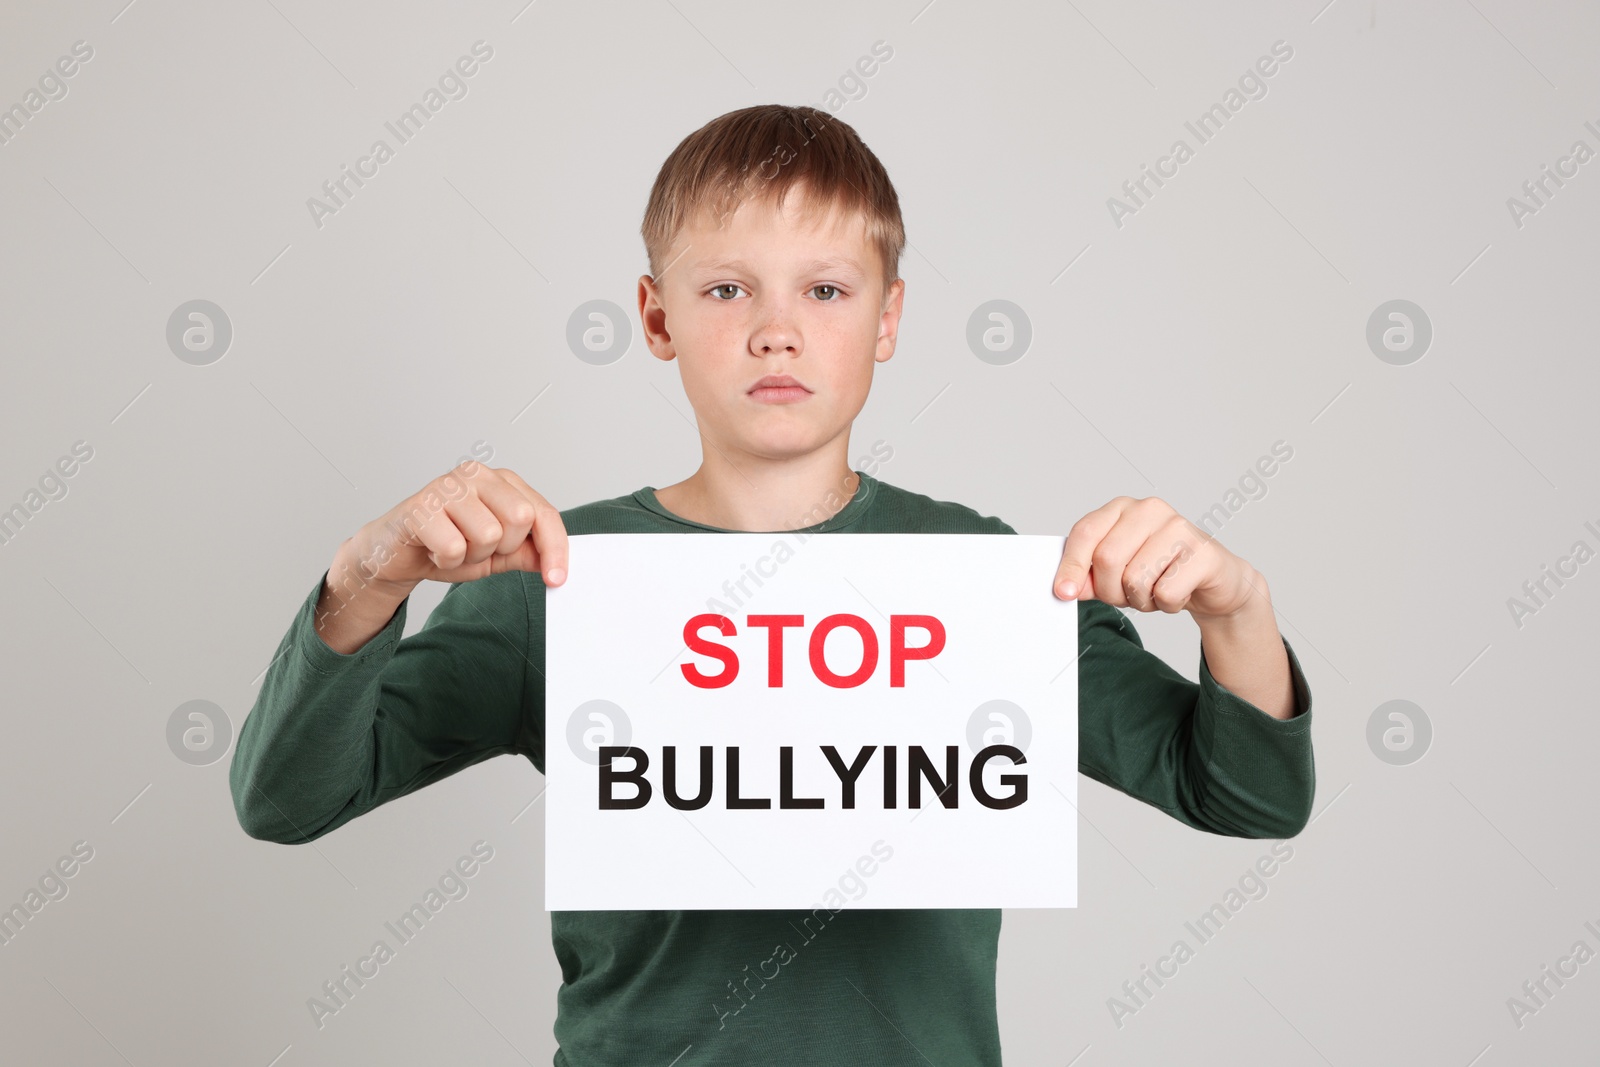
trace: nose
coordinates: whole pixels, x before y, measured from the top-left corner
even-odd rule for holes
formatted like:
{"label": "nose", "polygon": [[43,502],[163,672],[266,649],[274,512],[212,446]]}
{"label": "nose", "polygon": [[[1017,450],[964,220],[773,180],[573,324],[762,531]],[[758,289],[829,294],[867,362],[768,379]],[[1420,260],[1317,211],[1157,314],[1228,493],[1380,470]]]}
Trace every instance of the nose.
{"label": "nose", "polygon": [[767,297],[761,300],[756,309],[756,326],[751,335],[750,346],[753,353],[759,355],[790,353],[797,354],[801,344],[800,333],[794,319],[792,307],[784,299]]}

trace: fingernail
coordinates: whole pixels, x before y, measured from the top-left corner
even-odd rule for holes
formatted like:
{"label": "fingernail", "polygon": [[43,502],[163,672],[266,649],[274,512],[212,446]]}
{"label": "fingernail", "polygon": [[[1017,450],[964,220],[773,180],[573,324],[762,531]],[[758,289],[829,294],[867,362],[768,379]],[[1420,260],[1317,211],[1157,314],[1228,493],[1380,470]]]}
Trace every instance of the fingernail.
{"label": "fingernail", "polygon": [[548,584],[559,584],[564,580],[565,572],[563,568],[551,568],[545,576]]}
{"label": "fingernail", "polygon": [[1061,595],[1064,599],[1072,599],[1078,590],[1075,583],[1069,581],[1064,583],[1059,587]]}

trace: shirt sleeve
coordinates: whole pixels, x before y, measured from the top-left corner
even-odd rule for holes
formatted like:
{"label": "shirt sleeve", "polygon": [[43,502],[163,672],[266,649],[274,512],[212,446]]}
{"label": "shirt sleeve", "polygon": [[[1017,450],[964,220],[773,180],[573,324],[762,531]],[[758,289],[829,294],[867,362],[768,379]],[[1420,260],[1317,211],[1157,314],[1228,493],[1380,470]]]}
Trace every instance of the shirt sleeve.
{"label": "shirt sleeve", "polygon": [[1311,733],[1311,693],[1296,654],[1284,638],[1294,696],[1294,715],[1278,719],[1216,682],[1201,649],[1198,683],[1188,681],[1146,648],[1133,625],[1118,608],[1100,601],[1079,601],[1079,766],[1082,773],[1159,809],[1194,828],[1226,836],[1281,839],[1297,835],[1309,821],[1315,786]]}
{"label": "shirt sleeve", "polygon": [[[1311,737],[1312,697],[1295,651],[1281,635],[1289,663],[1295,713],[1282,721],[1222,686],[1211,674],[1202,645],[1197,683],[1189,681],[1145,647],[1132,621],[1118,608],[1099,600],[1078,600],[1078,661],[1079,771],[1085,775],[1159,809],[1190,827],[1225,836],[1280,839],[1295,836],[1307,825],[1316,789]],[[1014,528],[992,519],[997,532],[1015,534]]]}
{"label": "shirt sleeve", "polygon": [[302,603],[263,679],[261,689],[242,726],[230,766],[230,786],[239,823],[250,837],[282,843],[311,842],[371,809],[496,755],[519,752],[543,767],[542,646],[535,650],[528,574],[509,572],[451,586],[417,633],[402,639],[408,602],[403,601],[385,627],[353,654],[330,649],[314,628],[313,615],[327,572]]}

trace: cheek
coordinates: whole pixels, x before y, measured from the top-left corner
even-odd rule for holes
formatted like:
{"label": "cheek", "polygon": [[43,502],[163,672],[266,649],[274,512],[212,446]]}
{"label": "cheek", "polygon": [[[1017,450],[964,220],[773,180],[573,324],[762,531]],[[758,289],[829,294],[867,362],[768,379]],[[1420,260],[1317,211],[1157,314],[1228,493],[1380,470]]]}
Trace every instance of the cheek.
{"label": "cheek", "polygon": [[706,351],[721,329],[716,316],[701,313],[697,304],[693,309],[683,310],[668,320],[668,327],[677,346],[693,355]]}
{"label": "cheek", "polygon": [[852,390],[864,394],[870,387],[877,364],[876,358],[877,344],[876,318],[864,325],[857,325],[848,338],[840,340],[842,376]]}
{"label": "cheek", "polygon": [[807,339],[817,341],[829,356],[829,363],[837,369],[833,377],[842,383],[869,381],[875,359],[878,318],[864,313],[821,324]]}
{"label": "cheek", "polygon": [[746,353],[748,336],[727,316],[704,315],[686,317],[678,322],[673,334],[680,374],[686,391],[692,398],[699,399],[698,394],[708,396],[718,391],[718,383],[726,382],[731,374],[736,377],[744,371],[738,358]]}
{"label": "cheek", "polygon": [[855,355],[848,361],[843,370],[841,384],[847,395],[856,398],[864,397],[870,388],[876,363],[869,354]]}

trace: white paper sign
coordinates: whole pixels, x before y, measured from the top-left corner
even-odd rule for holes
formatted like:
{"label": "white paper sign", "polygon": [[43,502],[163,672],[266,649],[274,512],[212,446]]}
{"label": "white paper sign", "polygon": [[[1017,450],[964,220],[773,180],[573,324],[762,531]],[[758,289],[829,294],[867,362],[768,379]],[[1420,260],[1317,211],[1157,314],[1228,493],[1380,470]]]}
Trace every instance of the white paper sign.
{"label": "white paper sign", "polygon": [[1065,538],[1023,535],[718,533],[573,535],[568,580],[546,592],[546,910],[786,909],[849,905],[872,908],[1048,908],[1077,906],[1077,605],[1055,598],[1051,588]]}

